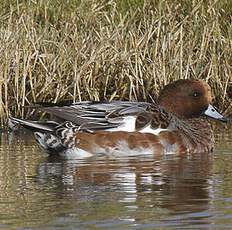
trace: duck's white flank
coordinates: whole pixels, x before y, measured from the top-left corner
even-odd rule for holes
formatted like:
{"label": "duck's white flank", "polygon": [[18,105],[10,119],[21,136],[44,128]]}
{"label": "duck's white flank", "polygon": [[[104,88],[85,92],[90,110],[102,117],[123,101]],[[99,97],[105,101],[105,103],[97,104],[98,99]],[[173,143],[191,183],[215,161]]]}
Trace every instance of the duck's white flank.
{"label": "duck's white flank", "polygon": [[110,148],[108,154],[112,156],[128,156],[145,155],[149,155],[154,153],[154,152],[153,148],[144,148],[142,147],[130,149],[128,146],[128,143],[125,141],[120,141],[117,146],[118,147]]}
{"label": "duck's white flank", "polygon": [[67,159],[80,159],[89,157],[93,156],[93,154],[89,152],[79,148],[73,148],[75,147],[67,149],[60,153],[60,157],[61,156]]}
{"label": "duck's white flank", "polygon": [[[107,153],[104,148],[98,147],[96,147],[96,154],[105,154],[111,156],[117,157],[126,156],[131,156],[146,155],[150,155],[154,153],[154,152],[153,148],[142,148],[144,147],[138,148],[130,149],[125,141],[120,141],[117,146],[117,147],[108,148],[108,149]],[[79,148],[70,148],[68,149],[63,151],[60,155],[66,158],[67,159],[74,159],[85,158],[93,156],[94,155],[90,152],[88,152]]]}

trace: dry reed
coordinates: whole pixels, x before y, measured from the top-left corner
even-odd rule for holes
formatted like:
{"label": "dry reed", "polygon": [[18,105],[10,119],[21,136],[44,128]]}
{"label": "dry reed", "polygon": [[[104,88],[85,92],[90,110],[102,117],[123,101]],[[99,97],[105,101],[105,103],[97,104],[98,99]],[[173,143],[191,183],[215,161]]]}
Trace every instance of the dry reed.
{"label": "dry reed", "polygon": [[51,0],[47,1],[34,1],[4,1],[7,3],[0,3],[0,96],[0,107],[1,121],[3,125],[10,112],[17,116],[28,117],[23,106],[39,102],[49,102],[93,100],[135,100],[154,101],[160,89],[169,82],[180,78],[198,78],[203,79],[211,85],[214,97],[214,104],[226,113],[229,113],[232,95],[232,71],[231,67],[232,59],[232,2],[225,0],[202,1],[187,0],[179,1],[175,0],[171,1],[122,1],[117,0],[103,1],[72,0],[68,1]]}

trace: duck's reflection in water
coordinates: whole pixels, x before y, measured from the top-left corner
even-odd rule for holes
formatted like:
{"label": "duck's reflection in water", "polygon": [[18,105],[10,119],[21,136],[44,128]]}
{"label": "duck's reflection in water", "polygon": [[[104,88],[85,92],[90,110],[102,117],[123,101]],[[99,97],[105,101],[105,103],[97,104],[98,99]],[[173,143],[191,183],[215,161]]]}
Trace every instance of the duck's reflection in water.
{"label": "duck's reflection in water", "polygon": [[213,195],[211,173],[213,162],[213,153],[203,153],[192,156],[167,156],[159,157],[147,156],[124,158],[113,158],[97,157],[81,160],[65,161],[61,159],[53,158],[47,158],[38,166],[36,179],[38,183],[54,183],[56,190],[57,196],[74,198],[78,201],[99,202],[113,201],[126,203],[127,207],[131,207],[137,209],[148,210],[168,209],[170,214],[176,215],[180,214],[200,212],[209,210],[211,205],[211,198]]}

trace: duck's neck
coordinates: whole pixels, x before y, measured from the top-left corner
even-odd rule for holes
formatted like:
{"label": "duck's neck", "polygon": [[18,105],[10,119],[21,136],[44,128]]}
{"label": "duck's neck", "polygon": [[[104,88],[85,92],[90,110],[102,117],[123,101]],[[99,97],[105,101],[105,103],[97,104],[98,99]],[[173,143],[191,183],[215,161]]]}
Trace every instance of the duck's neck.
{"label": "duck's neck", "polygon": [[202,149],[202,151],[212,151],[212,150],[214,146],[214,138],[213,131],[211,125],[207,119],[206,117],[202,116],[198,118],[185,119],[184,121],[186,124],[186,125],[183,129],[183,130],[187,135],[191,137],[193,142],[195,143],[196,147]]}

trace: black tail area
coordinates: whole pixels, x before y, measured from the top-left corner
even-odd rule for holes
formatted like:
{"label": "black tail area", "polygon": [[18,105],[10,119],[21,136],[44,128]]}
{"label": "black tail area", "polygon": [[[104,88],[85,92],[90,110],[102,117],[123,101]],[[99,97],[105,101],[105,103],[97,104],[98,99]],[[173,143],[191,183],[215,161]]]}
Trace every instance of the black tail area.
{"label": "black tail area", "polygon": [[60,124],[54,121],[37,121],[27,120],[16,118],[11,117],[8,122],[8,125],[11,130],[16,130],[20,128],[20,126],[30,130],[34,132],[36,131],[45,132],[53,132],[55,128]]}

